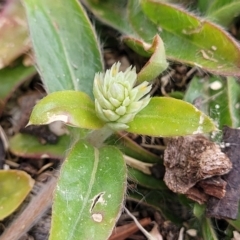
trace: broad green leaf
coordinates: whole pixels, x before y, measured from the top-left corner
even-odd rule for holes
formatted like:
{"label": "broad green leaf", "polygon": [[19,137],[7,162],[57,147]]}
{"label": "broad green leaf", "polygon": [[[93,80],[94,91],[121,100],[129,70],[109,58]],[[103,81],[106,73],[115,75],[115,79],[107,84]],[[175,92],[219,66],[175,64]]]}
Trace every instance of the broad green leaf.
{"label": "broad green leaf", "polygon": [[126,9],[127,1],[125,0],[118,1],[114,0],[107,0],[109,1],[103,0],[97,0],[99,1],[91,0],[82,0],[82,1],[88,8],[99,20],[116,29],[122,32],[124,32],[128,34],[132,34],[132,30],[127,19],[127,14]]}
{"label": "broad green leaf", "polygon": [[159,35],[156,35],[153,40],[152,45],[150,45],[138,39],[132,38],[133,37],[128,37],[124,38],[125,42],[131,47],[136,50],[141,50],[139,51],[144,52],[144,55],[148,55],[151,57],[138,74],[137,81],[139,82],[150,81],[157,77],[162,72],[167,69],[168,65],[166,58],[164,45]]}
{"label": "broad green leaf", "polygon": [[28,38],[28,32],[26,19],[25,12],[20,0],[13,1],[8,1],[1,5],[1,11],[0,20],[1,24],[0,33],[0,69],[10,64],[11,62],[24,53],[30,48],[30,42]]}
{"label": "broad green leaf", "polygon": [[138,170],[131,167],[128,167],[128,177],[131,181],[136,183],[140,185],[149,189],[153,189],[166,190],[167,188],[163,180],[158,179],[150,175],[145,174],[142,172]]}
{"label": "broad green leaf", "polygon": [[93,97],[92,91],[93,85],[93,80],[96,72],[103,70],[103,67],[99,44],[96,35],[88,18],[79,1],[75,0],[71,0],[67,2],[63,0],[47,1],[49,0],[24,0],[29,26],[32,43],[36,58],[38,69],[48,93],[64,90],[77,90],[82,91]]}
{"label": "broad green leaf", "polygon": [[10,150],[14,155],[26,158],[32,158],[36,159],[45,158],[62,159],[65,155],[66,151],[70,146],[71,141],[70,136],[66,135],[59,137],[58,142],[55,144],[41,144],[37,138],[37,137],[27,134],[15,134],[9,141],[9,148]]}
{"label": "broad green leaf", "polygon": [[173,60],[178,61],[198,67],[216,74],[227,75],[231,75],[240,76],[239,66],[240,68],[240,50],[238,44],[222,29],[216,25],[204,19],[202,19],[176,6],[168,4],[164,2],[153,0],[141,0],[142,8],[144,12],[162,31],[159,33],[165,44],[166,52],[168,58]]}
{"label": "broad green leaf", "polygon": [[228,3],[222,6],[213,10],[209,13],[207,15],[208,18],[221,25],[222,26],[227,27],[233,22],[234,18],[235,18],[240,15],[240,1],[228,1]]}
{"label": "broad green leaf", "polygon": [[204,114],[192,105],[186,102],[179,100],[171,98],[163,97],[154,97],[146,107],[136,115],[133,121],[129,123],[129,128],[126,130],[133,133],[154,136],[170,137],[177,136],[181,136],[199,133],[204,133],[217,130],[213,121]]}
{"label": "broad green leaf", "polygon": [[98,149],[94,148],[89,144],[85,142],[77,142],[70,152],[62,167],[60,176],[55,195],[53,209],[52,230],[51,228],[50,240],[70,240],[93,239],[104,240],[108,238],[119,216],[124,198],[126,186],[126,167],[121,152],[116,148],[108,146]]}
{"label": "broad green leaf", "polygon": [[[152,42],[154,36],[159,32],[156,25],[152,22],[149,19],[146,15],[144,15],[140,6],[139,1],[133,0],[129,0],[127,6],[128,20],[134,30],[134,31],[137,35],[143,39],[148,42]],[[133,37],[132,34],[131,37]]]}
{"label": "broad green leaf", "polygon": [[7,100],[11,95],[12,92],[20,85],[25,81],[33,76],[36,72],[35,68],[33,67],[25,67],[21,64],[17,66],[12,68],[13,67],[8,67],[0,70],[0,113],[1,113],[5,104]]}
{"label": "broad green leaf", "polygon": [[124,154],[137,159],[144,162],[149,163],[158,163],[163,161],[157,156],[151,152],[146,150],[130,138],[125,135],[126,134],[117,133],[117,135],[112,135],[106,142],[107,144],[117,146]]}
{"label": "broad green leaf", "polygon": [[26,172],[18,170],[0,170],[0,210],[1,208],[0,215],[0,220],[4,220],[3,219],[8,216],[17,209],[26,197],[31,190],[34,184],[34,181]]}
{"label": "broad green leaf", "polygon": [[88,95],[83,92],[78,91],[74,91],[68,90],[70,91],[61,91],[52,93],[48,95],[37,103],[32,112],[30,118],[29,124],[38,125],[48,124],[55,121],[61,121],[71,126],[75,127],[91,129],[97,129],[103,127],[104,124],[96,117],[95,111],[94,104]]}

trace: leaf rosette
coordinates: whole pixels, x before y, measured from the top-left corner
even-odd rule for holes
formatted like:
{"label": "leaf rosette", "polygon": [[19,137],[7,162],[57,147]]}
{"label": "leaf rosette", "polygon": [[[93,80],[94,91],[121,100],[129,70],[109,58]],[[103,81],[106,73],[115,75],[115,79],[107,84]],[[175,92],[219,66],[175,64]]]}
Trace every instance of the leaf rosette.
{"label": "leaf rosette", "polygon": [[114,64],[111,68],[104,73],[98,73],[95,75],[93,91],[95,98],[95,108],[97,116],[107,124],[111,128],[114,130],[123,130],[128,128],[128,123],[134,119],[135,115],[145,107],[149,103],[150,99],[149,93],[152,87],[146,81],[135,87],[134,86],[137,80],[137,76],[135,67],[130,66],[125,72],[119,71],[120,67],[120,62]]}

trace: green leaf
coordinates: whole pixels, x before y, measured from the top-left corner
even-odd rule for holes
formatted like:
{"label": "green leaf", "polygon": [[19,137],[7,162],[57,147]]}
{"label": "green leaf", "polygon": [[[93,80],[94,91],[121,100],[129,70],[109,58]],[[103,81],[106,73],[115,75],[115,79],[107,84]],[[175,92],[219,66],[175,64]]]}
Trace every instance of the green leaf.
{"label": "green leaf", "polygon": [[1,11],[0,20],[1,24],[0,33],[0,69],[10,64],[11,62],[24,53],[30,48],[30,45],[28,37],[28,32],[26,18],[24,9],[20,1],[8,1],[1,5]]}
{"label": "green leaf", "polygon": [[240,85],[236,78],[231,77],[227,77],[227,87],[229,99],[229,107],[232,123],[232,127],[235,128],[239,128],[240,126],[240,114],[239,110],[240,106]]}
{"label": "green leaf", "polygon": [[210,115],[209,110],[209,100],[210,102],[209,95],[209,82],[207,79],[201,78],[195,76],[190,82],[185,93],[183,100],[195,105],[199,110],[204,112],[205,114]]}
{"label": "green leaf", "polygon": [[197,9],[203,14],[205,14],[208,10],[212,2],[213,1],[205,0],[198,0],[196,4],[197,4]]}
{"label": "green leaf", "polygon": [[[232,77],[227,77],[227,79],[224,79],[218,76],[212,76],[207,79],[203,79],[195,77],[190,83],[186,92],[184,99],[185,100],[192,103],[195,102],[202,111],[211,116],[218,125],[219,129],[222,129],[223,126],[226,125],[230,127],[236,128],[240,127],[240,114],[239,110],[240,106],[240,85],[237,80]],[[201,104],[197,104],[198,101]]]}
{"label": "green leaf", "polygon": [[198,219],[201,230],[202,235],[204,240],[218,240],[218,238],[212,225],[211,220],[210,218],[205,217],[205,210],[206,206],[204,205],[200,205],[197,203],[194,204],[193,212],[194,214],[197,218]]}
{"label": "green leaf", "polygon": [[140,83],[146,81],[150,81],[157,77],[162,72],[167,69],[168,65],[166,58],[164,45],[159,35],[156,35],[153,40],[152,45],[150,45],[138,39],[137,39],[130,37],[126,37],[122,39],[129,45],[129,46],[138,51],[143,52],[144,55],[148,55],[151,56],[147,63],[144,66],[138,74],[137,81]]}
{"label": "green leaf", "polygon": [[[211,101],[209,103],[209,111],[212,118],[218,123],[220,130],[225,125],[236,128],[240,126],[240,115],[239,111],[240,105],[240,85],[233,77],[228,77],[226,81],[216,76],[214,76],[209,79],[210,85],[210,90],[209,92]],[[219,86],[217,88],[214,86]]]}
{"label": "green leaf", "polygon": [[213,226],[212,227],[211,219],[209,218],[203,217],[201,224],[202,230],[203,239],[212,240],[218,240],[219,238],[217,236]]}
{"label": "green leaf", "polygon": [[85,142],[78,142],[71,150],[61,170],[61,174],[59,180],[56,191],[53,208],[53,212],[52,227],[50,236],[50,240],[96,239],[101,240],[107,240],[119,216],[124,198],[126,186],[126,166],[121,153],[118,149],[109,146],[98,149],[94,148],[89,144]]}
{"label": "green leaf", "polygon": [[[206,95],[209,85],[207,81],[207,80],[201,78],[195,77],[193,77],[188,86],[184,96],[183,100],[193,104],[196,99],[202,96],[203,98],[208,97],[208,95]],[[204,88],[206,91],[205,95],[204,93]]]}
{"label": "green leaf", "polygon": [[157,156],[151,152],[142,147],[137,143],[130,138],[125,135],[126,134],[116,133],[119,135],[112,135],[106,142],[107,144],[117,146],[124,154],[129,156],[131,157],[147,163],[158,163],[163,161]]}
{"label": "green leaf", "polygon": [[158,179],[150,175],[145,174],[142,172],[138,170],[131,167],[128,167],[128,178],[132,181],[140,185],[149,189],[153,189],[166,190],[167,188],[163,180]]}
{"label": "green leaf", "polygon": [[127,14],[125,6],[126,6],[127,2],[127,0],[123,0],[119,1],[111,0],[105,1],[107,0],[97,0],[99,1],[91,0],[83,0],[84,3],[88,8],[99,20],[112,27],[120,31],[128,34],[132,34],[132,30],[127,19]]}
{"label": "green leaf", "polygon": [[8,67],[0,70],[0,86],[1,84],[0,91],[0,113],[1,113],[8,98],[10,97],[11,93],[15,91],[15,89],[25,81],[33,76],[36,72],[35,68],[33,67],[25,67],[21,64],[17,66],[12,68],[13,67]]}
{"label": "green leaf", "polygon": [[[227,27],[233,22],[234,18],[235,18],[240,15],[240,2],[238,1],[228,1],[227,4],[224,5],[218,8],[212,9],[213,10],[209,13],[207,15],[208,18],[221,25],[222,26]],[[216,0],[215,2],[217,2]]]}
{"label": "green leaf", "polygon": [[48,93],[64,90],[79,90],[84,92],[93,97],[92,91],[93,85],[93,80],[96,72],[103,70],[103,66],[100,51],[100,47],[97,41],[97,37],[89,20],[79,1],[75,0],[71,0],[66,3],[64,0],[49,1],[47,0],[24,0],[26,10],[27,14],[31,38],[35,54],[39,72],[42,77],[45,87]]}
{"label": "green leaf", "polygon": [[164,2],[152,0],[141,0],[142,8],[144,12],[158,27],[162,29],[160,35],[165,44],[167,57],[174,61],[178,61],[198,67],[216,74],[227,75],[231,75],[239,76],[240,74],[239,68],[240,64],[240,50],[238,44],[222,29],[216,25],[204,19],[202,19],[176,6],[168,4]]}
{"label": "green leaf", "polygon": [[27,134],[19,134],[21,133],[14,135],[9,141],[9,148],[10,150],[14,155],[26,158],[32,158],[37,159],[44,158],[61,159],[63,158],[67,148],[68,148],[71,141],[70,136],[66,135],[59,137],[58,142],[55,144],[48,144],[50,143],[42,144],[40,143],[37,137]]}
{"label": "green leaf", "polygon": [[91,129],[97,129],[103,127],[104,124],[96,117],[95,111],[94,104],[88,95],[83,92],[76,91],[72,91],[61,91],[52,93],[48,95],[37,103],[32,112],[30,118],[29,124],[38,125],[48,124],[55,121],[62,121],[68,125],[75,127]]}
{"label": "green leaf", "polygon": [[205,205],[201,205],[197,203],[194,203],[193,209],[193,213],[195,217],[199,220],[202,220],[200,219],[204,216],[206,207]]}
{"label": "green leaf", "polygon": [[211,13],[220,9],[227,5],[231,4],[238,1],[239,0],[212,0],[214,1],[209,1],[209,5],[208,9],[207,14]]}
{"label": "green leaf", "polygon": [[136,115],[133,121],[129,123],[129,128],[126,130],[133,133],[154,136],[170,137],[177,136],[181,136],[193,134],[198,133],[204,133],[217,130],[215,126],[213,121],[200,111],[192,105],[186,102],[179,100],[171,98],[163,97],[154,97],[146,107]]}
{"label": "green leaf", "polygon": [[[133,0],[129,0],[127,6],[128,20],[130,24],[134,30],[135,34],[136,34],[140,37],[147,42],[152,42],[153,37],[159,32],[156,25],[152,22],[149,19],[145,14],[143,14],[139,1]],[[131,37],[133,37],[132,34]]]}
{"label": "green leaf", "polygon": [[6,217],[8,216],[17,209],[26,197],[31,190],[34,184],[34,181],[26,172],[18,170],[0,170],[0,204],[1,208],[0,215],[0,220],[2,220]]}

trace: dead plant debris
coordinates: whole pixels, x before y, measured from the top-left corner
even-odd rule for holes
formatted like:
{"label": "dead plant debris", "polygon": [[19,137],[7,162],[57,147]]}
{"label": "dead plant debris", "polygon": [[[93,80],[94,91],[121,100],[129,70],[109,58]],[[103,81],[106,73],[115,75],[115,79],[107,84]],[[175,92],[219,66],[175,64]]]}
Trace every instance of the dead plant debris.
{"label": "dead plant debris", "polygon": [[218,145],[212,142],[203,136],[204,135],[194,135],[183,137],[179,137],[170,139],[164,155],[164,164],[166,168],[166,172],[164,178],[166,185],[174,192],[183,194],[188,192],[193,186],[201,180],[212,177],[218,175],[223,175],[229,172],[232,168],[232,164],[228,157],[223,153]]}

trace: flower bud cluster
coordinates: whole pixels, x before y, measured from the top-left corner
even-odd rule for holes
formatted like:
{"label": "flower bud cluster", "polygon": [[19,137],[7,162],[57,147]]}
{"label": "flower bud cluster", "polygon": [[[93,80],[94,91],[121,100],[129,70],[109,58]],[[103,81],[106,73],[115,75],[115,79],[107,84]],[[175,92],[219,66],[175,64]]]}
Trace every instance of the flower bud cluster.
{"label": "flower bud cluster", "polygon": [[136,82],[137,76],[135,67],[131,67],[127,68],[125,72],[119,71],[120,63],[118,62],[113,65],[111,69],[107,70],[105,74],[101,73],[98,73],[95,75],[93,91],[95,98],[95,108],[97,116],[102,120],[107,123],[109,127],[115,130],[123,130],[128,128],[128,123],[133,120],[136,114],[140,111],[149,103],[150,99],[150,95],[146,95],[150,92],[151,88],[148,82],[144,82],[139,85],[135,87],[134,86]]}

